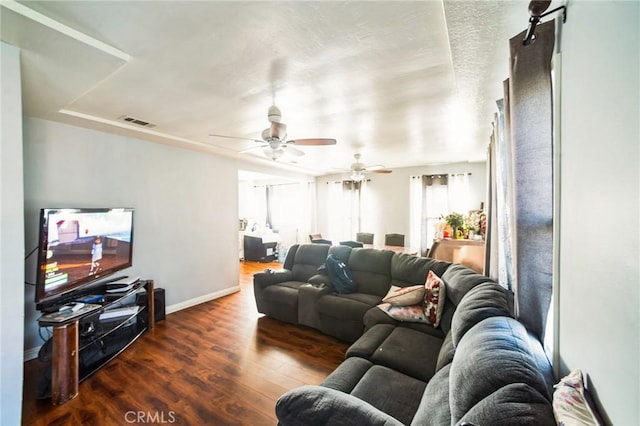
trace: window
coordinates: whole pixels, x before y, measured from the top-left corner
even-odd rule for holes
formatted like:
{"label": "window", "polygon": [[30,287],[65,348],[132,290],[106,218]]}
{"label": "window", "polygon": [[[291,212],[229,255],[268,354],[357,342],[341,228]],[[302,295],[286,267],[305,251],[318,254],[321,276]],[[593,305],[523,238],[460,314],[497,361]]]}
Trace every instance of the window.
{"label": "window", "polygon": [[465,215],[472,209],[470,193],[469,172],[459,174],[425,175],[412,177],[410,183],[410,243],[411,247],[419,248],[423,255],[436,237],[436,225],[443,216],[455,211]]}

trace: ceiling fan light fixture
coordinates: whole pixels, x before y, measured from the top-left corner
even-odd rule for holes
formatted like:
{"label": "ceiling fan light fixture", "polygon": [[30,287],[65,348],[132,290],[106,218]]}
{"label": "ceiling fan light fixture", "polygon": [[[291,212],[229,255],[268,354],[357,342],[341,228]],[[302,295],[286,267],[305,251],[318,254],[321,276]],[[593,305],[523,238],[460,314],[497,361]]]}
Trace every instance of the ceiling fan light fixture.
{"label": "ceiling fan light fixture", "polygon": [[281,112],[277,106],[273,105],[268,109],[268,118],[269,122],[274,123],[280,123],[281,119]]}
{"label": "ceiling fan light fixture", "polygon": [[284,152],[282,148],[274,149],[270,148],[266,148],[264,151],[265,156],[275,161],[277,160],[284,155]]}
{"label": "ceiling fan light fixture", "polygon": [[355,182],[359,182],[363,180],[364,178],[364,176],[361,171],[353,171],[353,172],[350,177],[351,180]]}

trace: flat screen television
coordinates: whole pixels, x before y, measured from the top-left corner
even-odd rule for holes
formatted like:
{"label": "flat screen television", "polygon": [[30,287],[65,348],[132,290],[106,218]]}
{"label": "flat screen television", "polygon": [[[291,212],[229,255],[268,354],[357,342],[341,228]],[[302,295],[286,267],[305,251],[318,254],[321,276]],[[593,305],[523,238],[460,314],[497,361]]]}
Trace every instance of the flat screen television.
{"label": "flat screen television", "polygon": [[87,208],[61,209],[41,209],[39,225],[39,240],[35,300],[37,309],[44,310],[53,306],[66,303],[86,291],[99,280],[126,268],[132,266],[133,236],[133,208]]}

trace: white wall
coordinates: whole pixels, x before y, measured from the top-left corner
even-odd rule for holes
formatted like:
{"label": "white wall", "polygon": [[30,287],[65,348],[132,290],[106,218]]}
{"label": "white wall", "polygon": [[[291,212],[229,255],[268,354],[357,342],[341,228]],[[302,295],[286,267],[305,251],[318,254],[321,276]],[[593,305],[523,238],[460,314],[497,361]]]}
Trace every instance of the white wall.
{"label": "white wall", "polygon": [[[24,118],[24,172],[25,240],[28,251],[36,246],[39,208],[51,207],[135,207],[133,267],[123,272],[129,275],[153,279],[156,287],[165,288],[167,306],[181,306],[225,294],[238,288],[238,201],[237,194],[238,164],[233,160],[130,138],[33,118]],[[37,332],[33,287],[28,287],[25,299],[25,350],[42,345]],[[31,258],[27,265],[27,281],[34,281],[36,260]]]}
{"label": "white wall", "polygon": [[568,22],[562,27],[561,114],[560,264],[558,329],[560,366],[562,376],[572,369],[581,369],[588,374],[604,413],[614,425],[640,425],[640,307],[639,198],[640,194],[639,157],[640,78],[639,55],[640,2],[611,2],[569,2]]}
{"label": "white wall", "polygon": [[22,112],[19,49],[0,42],[1,66],[1,98],[0,181],[0,387],[0,425],[21,424],[23,368],[23,348],[19,342],[23,341],[23,318],[24,278],[23,259],[25,255],[23,229],[23,202],[22,127]]}
{"label": "white wall", "polygon": [[[487,189],[486,163],[480,162],[478,163],[457,163],[405,168],[394,168],[392,174],[368,174],[367,178],[371,180],[366,184],[373,205],[372,220],[373,226],[369,229],[363,229],[364,232],[374,232],[374,244],[384,244],[384,234],[389,233],[398,233],[403,234],[408,238],[410,227],[409,207],[410,203],[410,176],[428,174],[459,173],[471,173],[470,181],[472,197],[469,203],[479,209],[481,202],[485,202]],[[318,227],[317,231],[328,238],[336,239],[328,234],[328,210],[332,208],[327,202],[328,183],[349,178],[345,174],[325,176],[317,178],[317,185]]]}

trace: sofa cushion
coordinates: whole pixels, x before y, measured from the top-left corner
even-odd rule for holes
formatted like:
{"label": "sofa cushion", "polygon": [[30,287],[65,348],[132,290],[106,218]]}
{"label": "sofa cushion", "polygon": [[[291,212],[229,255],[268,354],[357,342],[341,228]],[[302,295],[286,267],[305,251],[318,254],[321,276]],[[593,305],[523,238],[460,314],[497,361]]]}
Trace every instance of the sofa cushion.
{"label": "sofa cushion", "polygon": [[544,426],[555,426],[556,424],[551,407],[548,401],[538,392],[528,385],[521,383],[508,384],[485,398],[473,407],[460,419],[460,423],[467,422],[476,425],[508,426],[517,425]]}
{"label": "sofa cushion", "polygon": [[388,324],[413,329],[437,337],[444,338],[445,335],[440,328],[435,328],[431,325],[426,323],[404,322],[400,322],[392,318],[376,306],[368,310],[363,318],[364,330],[366,331],[377,324]]}
{"label": "sofa cushion", "polygon": [[283,266],[284,269],[289,270],[293,267],[295,261],[295,257],[297,250],[300,245],[299,244],[295,244],[291,246],[290,246],[287,252]]}
{"label": "sofa cushion", "polygon": [[359,357],[367,359],[371,359],[374,353],[393,331],[396,327],[390,324],[377,324],[365,333],[347,349],[345,357]]}
{"label": "sofa cushion", "polygon": [[350,394],[361,399],[396,419],[404,424],[409,424],[417,409],[426,386],[426,383],[393,370],[379,365],[374,365],[365,373],[361,380],[355,387]]}
{"label": "sofa cushion", "polygon": [[373,353],[370,360],[376,364],[382,365],[403,373],[407,375],[426,382],[434,375],[438,356],[443,340],[437,337],[422,333],[418,331],[402,327],[396,327],[386,338]]}
{"label": "sofa cushion", "polygon": [[449,364],[436,373],[427,384],[420,403],[411,423],[412,426],[438,426],[451,424],[451,418],[449,404],[449,388],[450,366]]}
{"label": "sofa cushion", "polygon": [[432,271],[429,271],[427,275],[425,286],[424,305],[424,311],[429,323],[436,327],[439,325],[446,299],[446,287],[442,280]]}
{"label": "sofa cushion", "polygon": [[308,385],[299,387],[287,392],[278,399],[275,409],[279,426],[322,426],[326,425],[341,426],[366,425],[393,426],[402,426],[401,422],[360,399],[342,392],[320,386]]}
{"label": "sofa cushion", "polygon": [[357,357],[346,358],[323,382],[322,386],[341,391],[341,392],[350,393],[368,370],[373,366],[372,362],[366,359]]}
{"label": "sofa cushion", "polygon": [[470,269],[460,264],[453,264],[441,275],[439,275],[447,285],[447,298],[452,302],[454,306],[458,305],[466,293],[477,285],[486,282],[494,282],[487,277],[477,273]]}
{"label": "sofa cushion", "polygon": [[293,275],[293,279],[297,281],[305,282],[312,276],[316,274],[319,266],[325,263],[327,257],[329,246],[324,244],[301,244],[295,252],[294,263],[291,269]]}
{"label": "sofa cushion", "polygon": [[399,322],[395,320],[388,315],[376,306],[366,312],[363,318],[364,330],[366,331],[378,324],[385,324],[394,325],[394,326],[399,324]]}
{"label": "sofa cushion", "polygon": [[508,317],[500,316],[485,319],[469,330],[458,344],[451,366],[450,377],[450,402],[452,422],[456,423],[479,402],[503,387],[513,383],[522,383],[528,385],[550,401],[545,381],[538,368],[529,346],[529,338],[524,326],[514,319]]}
{"label": "sofa cushion", "polygon": [[328,294],[320,298],[317,308],[320,313],[332,317],[346,319],[356,319],[361,321],[366,311],[380,302],[380,297],[370,294],[354,293],[348,294]]}
{"label": "sofa cushion", "polygon": [[358,292],[375,295],[381,298],[385,296],[390,287],[390,274],[391,262],[394,252],[386,250],[380,250],[369,248],[353,248],[349,257],[348,266],[351,272],[352,276],[358,287]]}
{"label": "sofa cushion", "polygon": [[388,367],[420,380],[427,381],[432,377],[435,372],[436,363],[443,340],[442,338],[429,335],[418,331],[403,327],[397,327],[387,324],[378,324],[370,329],[348,348],[345,357],[359,357],[367,359],[374,363]]}
{"label": "sofa cushion", "polygon": [[441,276],[451,264],[448,262],[441,261],[428,258],[415,256],[404,253],[395,253],[391,260],[391,285],[402,287],[412,286],[413,285],[424,284],[427,273],[431,270],[439,276]]}
{"label": "sofa cushion", "polygon": [[468,291],[460,302],[453,316],[451,329],[454,346],[457,346],[464,335],[470,328],[484,319],[489,317],[498,316],[511,316],[511,309],[509,291],[498,285],[492,282],[486,282],[478,285]]}
{"label": "sofa cushion", "polygon": [[444,367],[452,362],[455,352],[455,348],[453,344],[451,332],[448,332],[443,341],[438,355],[436,367],[436,371],[438,371]]}
{"label": "sofa cushion", "polygon": [[414,285],[416,286],[402,287],[392,286],[387,295],[381,300],[384,302],[396,306],[405,306],[419,304],[424,300],[425,294],[425,285]]}
{"label": "sofa cushion", "polygon": [[298,324],[298,316],[299,288],[307,283],[296,281],[287,281],[270,285],[261,289],[259,295],[260,301],[258,304],[259,311],[279,320],[294,324]]}
{"label": "sofa cushion", "polygon": [[352,248],[348,246],[336,245],[338,246],[331,246],[328,251],[328,254],[332,254],[342,261],[348,264],[348,260],[351,253]]}

